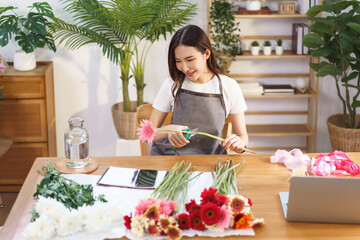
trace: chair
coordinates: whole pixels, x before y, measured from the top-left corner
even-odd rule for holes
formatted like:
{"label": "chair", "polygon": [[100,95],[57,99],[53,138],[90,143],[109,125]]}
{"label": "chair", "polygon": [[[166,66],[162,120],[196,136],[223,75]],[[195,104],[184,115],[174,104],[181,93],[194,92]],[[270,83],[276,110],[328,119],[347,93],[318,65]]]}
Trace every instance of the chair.
{"label": "chair", "polygon": [[[153,110],[152,104],[144,104],[137,107],[137,119],[138,127],[140,124],[141,119],[145,119],[149,120],[152,112]],[[222,133],[222,138],[226,138],[227,136],[231,135],[232,131],[232,127],[229,116],[225,119],[225,124]],[[150,151],[150,145],[144,142],[144,143],[140,141],[140,144],[141,156],[145,156],[149,155]],[[170,112],[167,116],[163,123],[164,125],[168,125],[171,123],[172,113]]]}

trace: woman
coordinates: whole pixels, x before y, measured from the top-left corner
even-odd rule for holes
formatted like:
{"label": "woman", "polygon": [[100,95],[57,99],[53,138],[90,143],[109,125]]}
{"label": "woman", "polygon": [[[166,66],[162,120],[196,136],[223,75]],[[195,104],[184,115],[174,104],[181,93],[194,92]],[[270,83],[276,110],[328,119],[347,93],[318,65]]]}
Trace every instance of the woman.
{"label": "woman", "polygon": [[[239,86],[236,81],[226,76],[216,63],[211,43],[203,30],[195,25],[188,25],[178,30],[171,39],[168,55],[168,63],[171,79],[167,79],[162,86],[153,104],[154,108],[150,120],[156,128],[161,128],[180,130],[198,128],[198,131],[209,133],[220,137],[226,118],[229,113],[234,133],[223,141],[221,145],[218,140],[202,135],[195,135],[188,141],[181,132],[157,132],[154,138],[151,155],[163,155],[178,154],[182,155],[193,154],[226,154],[226,148],[241,154],[248,141],[244,113],[247,108]],[[162,126],[167,114],[173,110],[171,125]]]}

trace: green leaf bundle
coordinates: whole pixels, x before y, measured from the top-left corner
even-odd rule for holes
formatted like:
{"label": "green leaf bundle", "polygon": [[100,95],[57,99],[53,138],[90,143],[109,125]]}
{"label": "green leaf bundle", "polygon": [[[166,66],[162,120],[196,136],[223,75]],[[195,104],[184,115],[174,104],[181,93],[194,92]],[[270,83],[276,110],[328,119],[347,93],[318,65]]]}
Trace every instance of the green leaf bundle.
{"label": "green leaf bundle", "polygon": [[42,180],[37,186],[37,190],[33,196],[35,197],[40,196],[53,198],[62,203],[69,209],[76,209],[81,206],[86,205],[93,205],[97,199],[98,201],[106,202],[106,201],[103,195],[99,195],[96,200],[93,194],[93,189],[92,184],[82,185],[72,180],[66,179],[65,177],[61,176],[59,170],[53,170],[46,176]]}

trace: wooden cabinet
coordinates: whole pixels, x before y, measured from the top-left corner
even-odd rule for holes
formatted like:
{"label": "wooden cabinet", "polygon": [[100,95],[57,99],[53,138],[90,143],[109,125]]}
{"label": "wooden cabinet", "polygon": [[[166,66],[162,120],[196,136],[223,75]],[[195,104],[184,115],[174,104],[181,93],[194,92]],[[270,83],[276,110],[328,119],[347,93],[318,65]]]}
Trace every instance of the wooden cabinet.
{"label": "wooden cabinet", "polygon": [[1,90],[3,96],[0,100],[0,134],[10,136],[14,142],[9,150],[0,159],[0,192],[10,192],[19,191],[31,167],[34,160],[38,157],[56,156],[55,110],[54,105],[53,68],[52,62],[38,62],[35,70],[23,72],[14,70],[10,63],[10,68],[3,73],[0,73],[0,86],[4,86]]}
{"label": "wooden cabinet", "polygon": [[[319,79],[314,76],[314,72],[309,67],[309,62],[316,62],[318,59],[313,58],[309,55],[296,55],[288,48],[283,55],[275,55],[274,50],[271,55],[265,56],[261,50],[258,56],[251,55],[250,51],[245,50],[242,55],[237,55],[231,64],[238,64],[235,70],[231,66],[229,76],[235,79],[244,79],[248,78],[257,79],[261,79],[262,83],[272,84],[275,78],[285,81],[294,86],[296,78],[302,78],[307,79],[309,89],[304,93],[297,92],[293,95],[252,95],[244,96],[248,105],[253,101],[257,102],[256,108],[249,107],[245,114],[247,118],[268,119],[281,119],[280,123],[273,122],[263,123],[253,123],[247,120],[247,129],[250,141],[249,148],[262,152],[272,152],[279,148],[289,150],[294,148],[298,148],[307,152],[316,152],[317,118],[318,92]],[[307,16],[299,13],[291,14],[278,14],[275,10],[271,14],[261,15],[234,14],[236,21],[240,21],[241,36],[243,40],[249,43],[254,40],[262,42],[266,40],[272,40],[274,46],[275,39],[281,39],[285,41],[291,42],[292,36],[292,23],[307,21]],[[268,109],[269,102],[275,100],[277,106],[282,105],[288,107],[279,107],[280,110]],[[264,70],[258,67],[257,63],[263,63],[267,65],[273,64],[275,67]],[[289,137],[297,137],[296,141],[298,145],[290,145],[288,141]],[[294,65],[299,64],[301,70],[287,69],[292,64]],[[262,146],[258,147],[252,145],[261,137]],[[208,0],[208,21],[211,21],[209,13],[212,0]],[[284,122],[284,116],[289,116],[289,119],[297,119],[293,122]],[[275,31],[279,28],[276,24],[281,24],[282,30],[280,34]],[[291,108],[295,101],[301,101],[296,108]],[[247,24],[252,24],[251,29],[241,27]],[[210,37],[209,23],[207,32]],[[254,71],[249,73],[247,67]],[[238,62],[248,64],[243,66]],[[279,137],[283,140],[276,139],[275,141],[272,140]],[[303,119],[300,124],[298,119]],[[281,65],[275,65],[280,61]],[[278,142],[274,147],[274,141]]]}

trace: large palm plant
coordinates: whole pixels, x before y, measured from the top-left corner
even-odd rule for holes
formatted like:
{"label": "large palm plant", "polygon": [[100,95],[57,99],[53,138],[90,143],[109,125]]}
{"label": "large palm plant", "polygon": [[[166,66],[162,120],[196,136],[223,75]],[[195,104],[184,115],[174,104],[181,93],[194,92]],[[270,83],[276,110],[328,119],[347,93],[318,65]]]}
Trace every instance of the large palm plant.
{"label": "large palm plant", "polygon": [[[195,5],[189,3],[185,0],[109,0],[105,1],[97,0],[62,0],[66,5],[65,10],[73,14],[75,24],[70,24],[58,19],[54,19],[54,23],[51,27],[54,37],[62,42],[70,49],[77,49],[84,45],[91,43],[96,43],[102,50],[103,55],[108,57],[114,63],[120,63],[121,75],[123,87],[123,92],[124,112],[130,112],[130,100],[128,90],[129,79],[131,78],[130,71],[131,61],[133,54],[136,54],[136,60],[132,68],[136,83],[138,98],[138,105],[142,104],[144,84],[144,70],[146,55],[151,44],[161,36],[166,38],[166,34],[173,32],[175,28],[185,23],[194,13]],[[148,40],[150,44],[146,44],[142,52],[138,50],[139,43],[143,40]]]}

